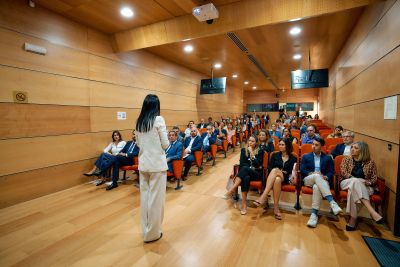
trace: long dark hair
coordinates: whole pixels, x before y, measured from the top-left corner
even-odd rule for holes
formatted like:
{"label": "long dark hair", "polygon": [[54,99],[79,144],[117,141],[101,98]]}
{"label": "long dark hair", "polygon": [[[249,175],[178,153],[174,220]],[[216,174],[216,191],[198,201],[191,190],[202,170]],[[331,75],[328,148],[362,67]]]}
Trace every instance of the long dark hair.
{"label": "long dark hair", "polygon": [[112,133],[112,139],[114,143],[115,141],[114,135],[117,134],[119,137],[119,142],[122,141],[123,141],[121,133],[117,130],[114,130]]}
{"label": "long dark hair", "polygon": [[153,127],[156,116],[160,116],[160,103],[159,99],[156,95],[150,94],[145,97],[141,111],[136,123],[136,130],[143,133],[150,131]]}
{"label": "long dark hair", "polygon": [[281,141],[285,143],[286,151],[287,154],[290,155],[291,155],[293,151],[293,147],[292,142],[289,138],[282,138],[278,141],[281,142]]}

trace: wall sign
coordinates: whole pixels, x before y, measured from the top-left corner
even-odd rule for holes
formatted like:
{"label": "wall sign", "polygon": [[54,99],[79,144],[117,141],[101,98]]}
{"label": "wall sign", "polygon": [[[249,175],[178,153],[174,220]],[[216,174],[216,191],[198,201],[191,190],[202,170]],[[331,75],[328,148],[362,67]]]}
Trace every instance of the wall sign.
{"label": "wall sign", "polygon": [[126,120],[126,112],[117,112],[117,120]]}
{"label": "wall sign", "polygon": [[384,119],[387,120],[396,120],[397,118],[397,96],[398,95],[384,98]]}

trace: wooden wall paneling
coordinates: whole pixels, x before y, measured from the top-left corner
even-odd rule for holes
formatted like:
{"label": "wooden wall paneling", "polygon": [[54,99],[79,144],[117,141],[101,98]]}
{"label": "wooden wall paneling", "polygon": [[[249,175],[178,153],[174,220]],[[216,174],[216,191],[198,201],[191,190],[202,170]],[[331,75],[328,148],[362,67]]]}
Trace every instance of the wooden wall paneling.
{"label": "wooden wall paneling", "polygon": [[336,102],[336,108],[339,108],[351,105],[355,103],[356,101],[356,91],[354,90],[346,90],[346,89],[342,87],[343,88],[336,88],[336,98],[335,96]]}
{"label": "wooden wall paneling", "polygon": [[111,83],[117,85],[123,85],[142,88],[149,88],[149,80],[153,79],[152,74],[142,69],[119,62],[93,55],[89,55],[89,78],[92,80],[106,82]]}
{"label": "wooden wall paneling", "polygon": [[118,56],[114,52],[111,45],[111,41],[109,35],[90,29],[92,28],[87,28],[87,48],[88,52],[92,53],[99,56],[108,58],[114,60],[119,60]]}
{"label": "wooden wall paneling", "polygon": [[83,50],[86,50],[87,46],[87,27],[81,25],[62,16],[52,12],[51,12],[37,4],[35,8],[30,8],[25,0],[9,0],[5,1],[0,1],[0,26],[20,32],[42,38],[52,43]]}
{"label": "wooden wall paneling", "polygon": [[[386,182],[386,186],[396,194],[397,188],[397,168],[398,160],[396,156],[399,152],[399,144],[388,142],[364,135],[362,133],[356,132],[355,141],[365,141],[369,146],[370,151],[372,159],[376,162],[378,171],[378,175],[384,178]],[[388,144],[392,144],[392,149],[390,152],[387,147]]]}
{"label": "wooden wall paneling", "polygon": [[[90,116],[91,120],[90,125],[91,131],[95,132],[104,131],[111,131],[119,129],[133,129],[134,123],[139,115],[140,109],[115,108],[90,107]],[[117,112],[126,112],[126,120],[117,120]]]}
{"label": "wooden wall paneling", "polygon": [[383,18],[379,22],[369,33],[365,39],[357,48],[351,56],[342,67],[342,70],[338,72],[337,78],[337,87],[340,88],[351,79],[372,64],[385,55],[394,48],[400,44],[400,31],[398,31],[398,26],[400,23],[400,16],[398,16],[400,9],[400,2],[396,0],[396,3],[391,7]]}
{"label": "wooden wall paneling", "polygon": [[81,174],[91,169],[95,159],[90,159],[45,168],[41,168],[36,170],[9,175],[4,176],[0,176],[0,209],[6,207],[22,202],[26,201],[74,186],[84,183],[89,179]]}
{"label": "wooden wall paneling", "polygon": [[[88,54],[78,50],[56,45],[42,39],[36,38],[0,28],[0,39],[5,41],[0,43],[0,64],[41,71],[51,73],[75,77],[84,78],[88,78]],[[23,46],[25,42],[27,42],[47,48],[47,55],[41,55],[24,51]]]}
{"label": "wooden wall paneling", "polygon": [[24,91],[28,93],[28,102],[34,104],[47,104],[68,105],[89,106],[89,85],[87,80],[67,77],[59,75],[55,75],[34,71],[4,66],[0,66],[0,77],[1,83],[0,98],[0,102],[13,102],[13,91]]}
{"label": "wooden wall paneling", "polygon": [[91,134],[75,134],[73,135],[68,135],[41,137],[14,139],[0,140],[0,145],[2,149],[0,153],[0,175],[6,175],[61,164],[91,158],[96,155],[96,151],[93,151],[91,139]]}
{"label": "wooden wall paneling", "polygon": [[[355,131],[372,136],[394,143],[399,144],[399,131],[400,127],[399,120],[384,120],[384,99],[379,99],[377,100],[371,101],[364,103],[359,104],[354,106],[354,131]],[[397,116],[399,119],[400,111],[400,102],[398,98]]]}
{"label": "wooden wall paneling", "polygon": [[[337,91],[342,95],[339,102],[338,107],[356,102],[357,103],[374,100],[388,96],[398,94],[400,91],[398,86],[400,83],[400,77],[398,74],[398,69],[400,69],[400,48],[397,48],[378,61],[341,88]],[[352,97],[345,97],[348,95]]]}
{"label": "wooden wall paneling", "polygon": [[387,220],[387,223],[389,227],[389,229],[394,229],[395,218],[395,214],[396,196],[397,194],[390,190],[388,190],[386,196],[387,197],[386,200],[387,207],[385,207],[386,216]]}
{"label": "wooden wall paneling", "polygon": [[4,103],[0,103],[0,116],[3,120],[0,120],[0,139],[42,136],[78,133],[85,133],[90,131],[90,113],[88,107],[70,106],[48,105],[24,104]]}
{"label": "wooden wall paneling", "polygon": [[152,79],[148,81],[151,82],[150,89],[158,91],[166,92],[184,96],[195,97],[197,92],[199,88],[198,84],[194,84],[168,76],[162,74],[154,73],[150,79]]}
{"label": "wooden wall paneling", "polygon": [[364,12],[353,31],[346,42],[346,43],[339,54],[334,65],[332,66],[342,66],[351,56],[360,44],[364,41],[365,37],[368,33],[385,14],[387,10],[391,8],[396,1],[397,0],[388,0],[386,1],[382,1],[375,3],[368,8],[366,8]]}
{"label": "wooden wall paneling", "polygon": [[[195,120],[193,121],[198,122],[198,112],[196,111],[183,111],[165,110],[161,110],[161,114],[164,118],[167,126],[170,128],[174,125],[184,125],[186,126],[190,120]],[[136,124],[136,120],[135,118],[135,122]]]}
{"label": "wooden wall paneling", "polygon": [[348,129],[353,130],[354,128],[354,120],[355,116],[354,112],[355,108],[354,106],[346,106],[348,107],[338,108],[335,111],[335,121],[334,125],[341,125],[344,129]]}

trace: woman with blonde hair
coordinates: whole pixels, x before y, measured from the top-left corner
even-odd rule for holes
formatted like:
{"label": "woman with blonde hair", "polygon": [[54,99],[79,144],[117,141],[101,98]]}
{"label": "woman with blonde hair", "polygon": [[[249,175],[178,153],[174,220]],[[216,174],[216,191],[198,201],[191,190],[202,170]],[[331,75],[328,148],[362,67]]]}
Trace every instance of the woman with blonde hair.
{"label": "woman with blonde hair", "polygon": [[370,195],[372,195],[374,191],[373,187],[376,183],[377,179],[377,170],[375,162],[371,160],[368,145],[364,142],[360,141],[352,144],[351,149],[351,156],[347,156],[342,160],[341,169],[340,186],[342,190],[348,190],[346,212],[350,213],[350,219],[346,227],[346,231],[354,231],[356,228],[356,224],[358,212],[357,204],[362,204],[366,207],[374,221],[379,224],[384,223],[384,219],[380,214],[375,211],[370,202]]}
{"label": "woman with blonde hair", "polygon": [[239,171],[237,175],[233,187],[224,195],[229,198],[234,195],[239,185],[241,186],[242,200],[242,205],[240,213],[244,216],[247,212],[247,196],[249,189],[251,181],[258,180],[262,180],[262,166],[263,160],[264,150],[260,150],[257,145],[258,141],[256,136],[250,136],[246,148],[241,148],[240,162]]}

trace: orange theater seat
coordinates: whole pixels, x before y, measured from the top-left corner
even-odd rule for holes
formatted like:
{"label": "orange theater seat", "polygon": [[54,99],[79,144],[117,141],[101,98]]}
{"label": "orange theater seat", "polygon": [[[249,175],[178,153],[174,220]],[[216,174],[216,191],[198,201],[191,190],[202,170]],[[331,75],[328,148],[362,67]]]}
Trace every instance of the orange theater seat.
{"label": "orange theater seat", "polygon": [[177,183],[175,190],[178,190],[182,188],[182,187],[180,184],[181,179],[182,177],[182,173],[184,165],[184,163],[183,159],[172,160],[172,172],[167,172],[167,177],[171,178],[175,178]]}
{"label": "orange theater seat", "polygon": [[343,143],[343,138],[329,138],[325,140],[325,147],[328,148],[332,145],[335,145]]}
{"label": "orange theater seat", "polygon": [[123,180],[126,180],[126,171],[133,171],[137,173],[138,173],[138,157],[136,157],[138,156],[134,157],[134,164],[129,166],[122,166],[121,165],[120,170],[124,171],[123,176]]}
{"label": "orange theater seat", "polygon": [[194,157],[195,159],[193,163],[192,164],[192,165],[196,165],[198,167],[198,171],[196,175],[198,176],[200,175],[200,171],[202,167],[203,155],[203,151],[201,150],[199,151],[195,151],[194,153]]}
{"label": "orange theater seat", "polygon": [[313,151],[312,148],[312,144],[304,144],[302,145],[301,146],[301,156],[312,152]]}
{"label": "orange theater seat", "polygon": [[217,146],[217,153],[218,151],[222,151],[224,152],[224,156],[226,159],[226,155],[228,150],[228,142],[225,138],[224,140],[223,138],[221,146]]}

